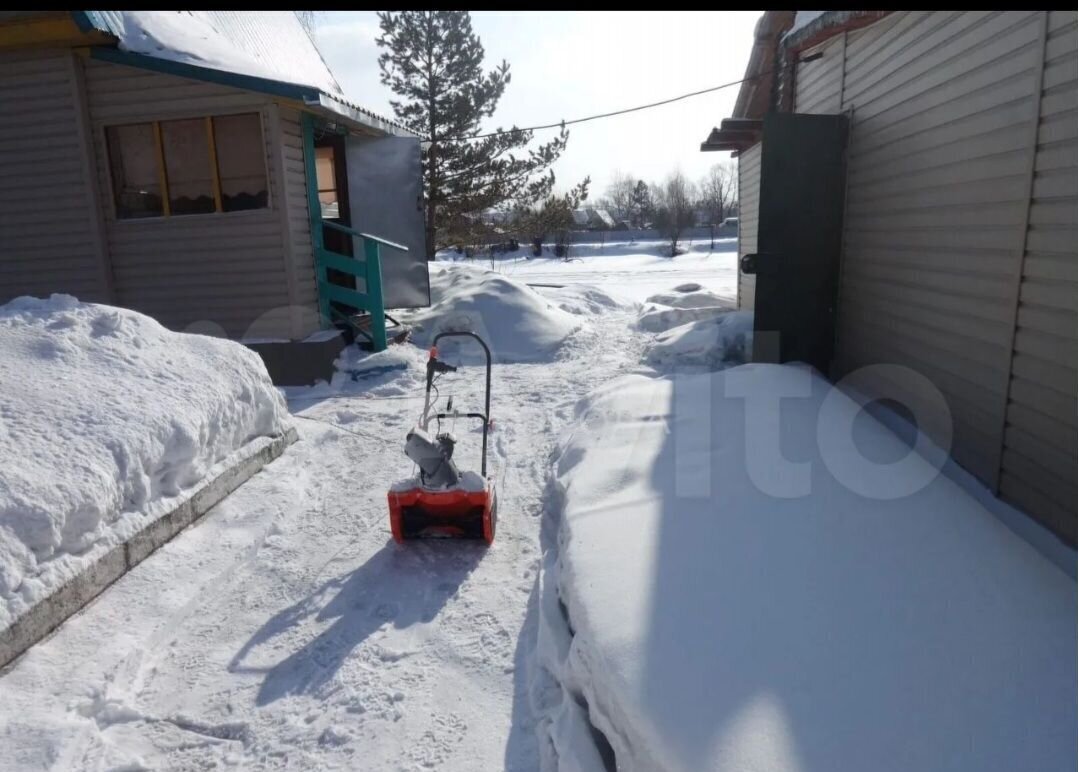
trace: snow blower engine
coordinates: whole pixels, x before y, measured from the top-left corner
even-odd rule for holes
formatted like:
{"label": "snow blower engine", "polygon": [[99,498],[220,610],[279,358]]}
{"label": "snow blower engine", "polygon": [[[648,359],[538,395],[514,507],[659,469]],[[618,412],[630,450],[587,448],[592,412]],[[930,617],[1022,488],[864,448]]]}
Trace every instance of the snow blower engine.
{"label": "snow blower engine", "polygon": [[[497,501],[494,483],[487,480],[487,442],[490,423],[491,359],[489,348],[479,336],[470,332],[442,332],[434,338],[427,363],[425,403],[419,424],[406,436],[405,453],[419,468],[418,484],[410,484],[399,491],[396,485],[388,494],[391,530],[394,540],[400,543],[412,539],[435,538],[483,539],[489,546],[494,540]],[[436,379],[442,374],[456,372],[457,368],[438,359],[437,341],[450,336],[474,338],[483,349],[486,357],[485,413],[460,413],[452,410],[453,396],[448,397],[445,412],[431,412],[437,408],[431,401],[432,388],[437,395]],[[456,440],[451,433],[441,431],[442,420],[458,418],[482,420],[481,473],[459,471],[453,459]],[[433,436],[427,430],[432,419],[438,423],[438,429]]]}

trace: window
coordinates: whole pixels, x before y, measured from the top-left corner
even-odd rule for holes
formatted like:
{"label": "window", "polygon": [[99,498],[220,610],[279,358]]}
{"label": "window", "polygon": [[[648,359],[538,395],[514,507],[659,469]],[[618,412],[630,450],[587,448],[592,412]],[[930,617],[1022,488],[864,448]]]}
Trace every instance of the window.
{"label": "window", "polygon": [[264,208],[268,205],[265,164],[260,120],[257,113],[216,117],[212,119],[215,139],[223,211],[228,212]]}
{"label": "window", "polygon": [[257,113],[153,122],[107,127],[106,133],[117,217],[121,219],[237,211],[268,207],[268,191],[260,117]]}
{"label": "window", "polygon": [[330,146],[316,148],[316,176],[319,200],[323,219],[339,219],[339,201],[336,185],[334,148]]}

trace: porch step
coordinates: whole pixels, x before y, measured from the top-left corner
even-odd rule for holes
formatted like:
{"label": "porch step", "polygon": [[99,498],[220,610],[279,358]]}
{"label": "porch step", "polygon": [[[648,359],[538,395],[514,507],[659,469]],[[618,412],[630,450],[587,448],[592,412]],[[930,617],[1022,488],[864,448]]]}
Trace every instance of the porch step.
{"label": "porch step", "polygon": [[[354,343],[362,348],[370,350],[373,348],[371,330],[372,317],[368,312],[362,312],[350,316],[344,321],[353,333]],[[413,330],[388,314],[384,314],[387,321],[386,334],[388,344],[399,344],[407,342]]]}

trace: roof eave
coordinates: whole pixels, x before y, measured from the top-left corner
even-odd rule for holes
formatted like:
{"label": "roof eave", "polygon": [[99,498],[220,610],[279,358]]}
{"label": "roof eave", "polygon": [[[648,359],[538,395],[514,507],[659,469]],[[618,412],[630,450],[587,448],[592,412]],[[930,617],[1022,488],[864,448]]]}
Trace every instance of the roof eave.
{"label": "roof eave", "polygon": [[376,131],[383,134],[401,137],[421,138],[419,135],[378,116],[331,95],[319,91],[314,95],[304,97],[304,104],[313,112],[337,119],[343,118],[347,122],[356,127]]}
{"label": "roof eave", "polygon": [[852,31],[873,24],[894,11],[871,11],[842,10],[826,12],[803,27],[781,38],[781,44],[789,53],[796,53],[816,46],[844,32]]}
{"label": "roof eave", "polygon": [[311,86],[307,86],[209,68],[163,59],[110,47],[91,47],[88,54],[93,59],[231,87],[296,101],[312,112],[343,122],[350,127],[395,136],[414,137],[418,135]]}

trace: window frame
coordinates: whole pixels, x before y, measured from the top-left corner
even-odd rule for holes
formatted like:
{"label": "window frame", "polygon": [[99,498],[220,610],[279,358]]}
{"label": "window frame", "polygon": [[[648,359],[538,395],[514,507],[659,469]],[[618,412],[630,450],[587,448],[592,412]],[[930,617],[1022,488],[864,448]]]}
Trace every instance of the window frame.
{"label": "window frame", "polygon": [[[201,112],[169,114],[154,118],[132,118],[118,122],[102,124],[100,130],[100,140],[105,156],[105,174],[110,195],[112,220],[116,223],[141,223],[157,221],[190,220],[211,217],[255,216],[275,209],[271,174],[266,143],[266,119],[263,109],[232,110],[210,113]],[[217,117],[252,115],[258,116],[262,166],[265,175],[267,199],[265,207],[233,211],[224,211],[213,121]],[[203,120],[207,133],[211,170],[212,194],[216,211],[188,214],[172,214],[162,137],[161,124],[172,121],[193,120]],[[140,217],[119,217],[116,199],[116,183],[112,169],[112,155],[108,139],[108,129],[139,124],[150,124],[154,137],[158,179],[162,192],[162,214]]]}

